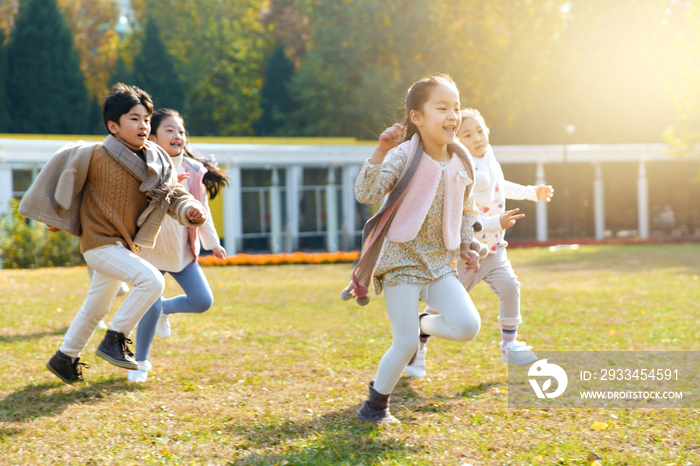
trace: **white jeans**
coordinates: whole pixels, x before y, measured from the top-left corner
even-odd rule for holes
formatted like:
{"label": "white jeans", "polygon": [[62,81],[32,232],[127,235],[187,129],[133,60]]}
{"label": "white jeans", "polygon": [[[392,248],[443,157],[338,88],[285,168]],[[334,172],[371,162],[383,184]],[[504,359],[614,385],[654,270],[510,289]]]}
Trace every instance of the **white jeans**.
{"label": "white jeans", "polygon": [[122,333],[128,337],[141,318],[153,303],[162,295],[165,285],[164,277],[156,268],[124,247],[121,243],[87,251],[84,255],[86,262],[94,271],[88,294],[81,308],[69,327],[60,350],[72,358],[79,357],[100,321],[109,311],[122,281],[133,287],[121,306],[115,314],[111,326],[111,330]]}
{"label": "white jeans", "polygon": [[[393,333],[392,345],[380,361],[374,383],[375,390],[382,394],[390,394],[400,378],[405,367],[417,349],[419,341],[418,336],[422,333],[441,338],[459,341],[467,341],[475,338],[480,328],[480,316],[466,290],[455,276],[448,276],[431,283],[385,286],[385,298],[387,310],[392,325]],[[423,300],[440,314],[427,316],[419,320],[419,298]]]}

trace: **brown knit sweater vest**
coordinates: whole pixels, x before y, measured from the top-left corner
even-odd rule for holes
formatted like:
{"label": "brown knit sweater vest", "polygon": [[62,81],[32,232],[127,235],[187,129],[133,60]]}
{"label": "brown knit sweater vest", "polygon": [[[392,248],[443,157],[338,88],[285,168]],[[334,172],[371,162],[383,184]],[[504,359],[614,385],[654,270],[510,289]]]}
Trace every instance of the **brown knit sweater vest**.
{"label": "brown knit sweater vest", "polygon": [[82,233],[80,238],[81,252],[85,252],[95,248],[120,242],[135,253],[136,247],[133,241],[138,229],[137,224],[138,216],[148,207],[148,200],[145,194],[139,190],[141,182],[115,160],[100,144],[94,151],[92,155],[80,210]]}

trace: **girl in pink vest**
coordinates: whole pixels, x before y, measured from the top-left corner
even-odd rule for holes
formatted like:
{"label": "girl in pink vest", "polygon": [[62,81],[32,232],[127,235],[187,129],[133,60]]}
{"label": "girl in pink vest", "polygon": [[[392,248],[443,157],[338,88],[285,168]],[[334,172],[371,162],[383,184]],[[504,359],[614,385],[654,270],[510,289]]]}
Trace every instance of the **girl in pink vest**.
{"label": "girl in pink vest", "polygon": [[[465,148],[455,141],[461,123],[459,93],[452,79],[445,75],[436,75],[414,83],[406,95],[406,119],[404,125],[396,124],[384,131],[371,158],[365,162],[358,176],[355,188],[358,201],[367,204],[374,204],[386,196],[384,204],[377,215],[368,221],[363,234],[363,254],[350,285],[342,294],[344,300],[354,296],[360,305],[368,302],[367,287],[371,278],[377,295],[384,289],[386,306],[393,330],[392,345],[380,360],[375,379],[369,383],[369,395],[357,416],[361,420],[383,423],[399,422],[389,412],[389,397],[405,366],[416,352],[420,335],[429,335],[456,341],[468,341],[475,337],[480,327],[480,317],[468,294],[457,278],[454,262],[460,254],[469,267],[477,268],[479,256],[469,248],[473,235],[473,226],[478,216],[471,190],[473,183],[473,164]],[[419,314],[419,298],[429,304],[439,315]],[[396,147],[403,129],[402,144]]]}
{"label": "girl in pink vest", "polygon": [[176,313],[203,313],[213,305],[213,294],[206,278],[198,262],[200,244],[219,258],[226,258],[226,252],[220,243],[208,206],[207,197],[214,198],[227,183],[228,176],[210,161],[199,161],[186,149],[187,137],[183,119],[178,112],[168,109],[160,109],[154,113],[151,122],[152,129],[150,139],[166,150],[178,173],[178,181],[206,208],[207,222],[201,228],[184,228],[168,217],[163,223],[156,245],[153,249],[144,249],[138,254],[164,273],[168,272],[186,293],[170,299],[159,298],[151,307],[138,324],[135,357],[140,369],[129,371],[128,380],[143,383],[147,378],[151,365],[148,359],[154,335],[164,338],[170,337],[169,315]]}

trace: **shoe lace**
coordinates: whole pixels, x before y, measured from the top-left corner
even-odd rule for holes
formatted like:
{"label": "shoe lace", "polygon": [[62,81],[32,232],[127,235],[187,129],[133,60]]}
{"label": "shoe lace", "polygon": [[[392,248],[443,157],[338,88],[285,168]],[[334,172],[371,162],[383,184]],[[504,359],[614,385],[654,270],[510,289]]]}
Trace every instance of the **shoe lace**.
{"label": "shoe lace", "polygon": [[132,344],[133,342],[131,339],[127,338],[121,333],[117,333],[117,345],[124,354],[132,358],[134,357],[134,353],[132,353],[127,344]]}
{"label": "shoe lace", "polygon": [[78,380],[83,381],[82,371],[83,367],[87,369],[91,366],[85,363],[79,362],[79,358],[73,363],[72,364],[73,370]]}

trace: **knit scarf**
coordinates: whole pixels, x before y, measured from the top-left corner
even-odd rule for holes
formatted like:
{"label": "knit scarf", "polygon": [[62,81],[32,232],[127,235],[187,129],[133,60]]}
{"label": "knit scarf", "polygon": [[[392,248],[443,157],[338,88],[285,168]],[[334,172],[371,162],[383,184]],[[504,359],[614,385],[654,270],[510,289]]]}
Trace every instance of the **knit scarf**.
{"label": "knit scarf", "polygon": [[114,159],[137,179],[142,182],[138,190],[146,194],[149,204],[145,211],[141,214],[137,222],[138,227],[142,225],[146,218],[161,201],[169,202],[175,188],[171,181],[172,171],[172,163],[167,159],[167,155],[154,144],[148,141],[142,148],[145,156],[145,161],[136,154],[133,146],[129,146],[123,141],[110,134],[102,145]]}

